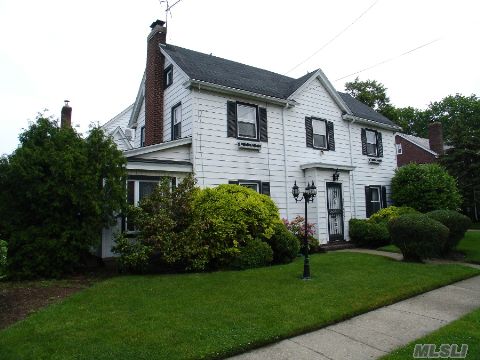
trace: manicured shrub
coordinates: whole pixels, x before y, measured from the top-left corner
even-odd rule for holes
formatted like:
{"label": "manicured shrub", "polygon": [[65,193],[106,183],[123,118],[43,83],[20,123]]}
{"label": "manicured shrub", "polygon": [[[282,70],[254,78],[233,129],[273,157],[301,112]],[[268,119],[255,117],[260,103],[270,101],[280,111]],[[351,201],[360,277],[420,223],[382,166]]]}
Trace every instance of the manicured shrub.
{"label": "manicured shrub", "polygon": [[7,242],[3,240],[0,240],[0,278],[5,275],[6,266],[7,262]]}
{"label": "manicured shrub", "polygon": [[268,265],[272,262],[273,258],[273,253],[272,249],[269,244],[265,242],[258,239],[251,239],[247,240],[245,245],[239,249],[239,253],[234,257],[230,265],[232,268],[239,269],[244,269],[260,267]]}
{"label": "manicured shrub", "polygon": [[276,224],[280,221],[278,209],[270,197],[258,193],[251,189],[239,185],[227,184],[211,188],[207,188],[200,191],[193,204],[196,218],[201,225],[201,238],[213,247],[227,248],[233,247],[236,241],[241,248],[248,240],[255,239],[265,241],[273,236]]}
{"label": "manicured shrub", "polygon": [[448,174],[444,168],[436,164],[410,164],[397,169],[392,181],[392,199],[396,206],[409,206],[421,212],[425,212],[441,209],[457,210],[462,201],[455,179]]}
{"label": "manicured shrub", "polygon": [[268,238],[267,242],[273,250],[273,262],[276,264],[288,263],[292,261],[298,254],[300,250],[300,243],[297,237],[290,232],[283,223],[278,223],[275,227],[275,231],[273,236],[269,240]]}
{"label": "manicured shrub", "polygon": [[437,256],[443,248],[448,238],[449,234],[448,228],[439,222],[423,214],[408,214],[392,219],[388,224],[388,228],[393,244],[397,246],[401,251],[405,261],[410,261],[419,262],[426,258]]}
{"label": "manicured shrub", "polygon": [[113,252],[120,255],[117,259],[117,263],[121,271],[125,272],[140,273],[145,273],[148,269],[153,251],[153,247],[145,245],[139,241],[127,238],[123,233],[116,238],[116,244],[112,249]]}
{"label": "manicured shrub", "polygon": [[472,223],[470,218],[456,211],[448,210],[438,210],[427,213],[426,215],[431,218],[439,222],[448,227],[449,231],[449,236],[442,250],[442,255],[446,255],[457,246],[460,240],[464,237],[466,232]]}
{"label": "manicured shrub", "polygon": [[369,219],[370,222],[379,223],[388,223],[390,220],[399,216],[411,213],[418,213],[418,211],[410,207],[406,206],[396,207],[398,206],[390,206],[380,210],[372,215]]}
{"label": "manicured shrub", "polygon": [[359,246],[362,247],[377,248],[389,244],[390,240],[390,236],[387,227],[385,223],[377,223],[370,221],[366,219],[351,219],[349,222],[349,235],[351,240]]}

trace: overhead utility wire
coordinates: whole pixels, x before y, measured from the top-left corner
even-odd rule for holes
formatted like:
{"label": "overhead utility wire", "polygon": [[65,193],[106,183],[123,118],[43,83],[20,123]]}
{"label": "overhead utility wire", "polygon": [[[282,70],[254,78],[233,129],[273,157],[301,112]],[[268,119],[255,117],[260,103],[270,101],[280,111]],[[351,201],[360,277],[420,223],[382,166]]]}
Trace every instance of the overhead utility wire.
{"label": "overhead utility wire", "polygon": [[335,40],[339,37],[358,21],[361,18],[372,8],[376,5],[379,0],[377,0],[364,11],[351,23],[346,27],[327,42],[310,56],[300,63],[285,73],[284,75],[286,75],[305,63],[316,55]]}
{"label": "overhead utility wire", "polygon": [[407,51],[401,54],[387,59],[373,65],[347,75],[339,78],[333,81],[338,81],[354,75],[358,74],[376,67],[396,59],[411,53],[434,43],[440,40],[440,38],[438,38],[415,48]]}

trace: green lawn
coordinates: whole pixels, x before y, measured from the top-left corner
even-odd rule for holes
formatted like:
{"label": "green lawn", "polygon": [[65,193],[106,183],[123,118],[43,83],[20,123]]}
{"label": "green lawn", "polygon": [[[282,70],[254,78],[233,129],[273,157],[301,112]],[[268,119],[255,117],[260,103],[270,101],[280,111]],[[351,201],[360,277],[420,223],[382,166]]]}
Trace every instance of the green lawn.
{"label": "green lawn", "polygon": [[458,250],[462,252],[466,255],[466,261],[472,262],[480,264],[480,231],[470,231],[472,232],[467,232],[465,236],[462,240],[457,247],[457,251]]}
{"label": "green lawn", "polygon": [[220,358],[305,332],[467,277],[479,274],[478,270],[457,265],[430,265],[405,263],[378,256],[356,253],[339,252],[313,255],[311,259],[313,280],[303,281],[299,279],[302,269],[302,259],[291,264],[238,272],[233,271],[197,274],[117,277],[100,282],[60,303],[51,306],[0,332],[0,359],[191,359]]}
{"label": "green lawn", "polygon": [[405,347],[401,348],[382,358],[382,360],[398,360],[413,359],[413,350],[416,344],[436,344],[438,347],[442,344],[458,344],[460,348],[461,344],[467,344],[469,348],[466,359],[478,360],[480,357],[480,309],[478,309],[454,322],[453,322],[423,338],[414,341]]}
{"label": "green lawn", "polygon": [[[480,264],[480,231],[471,231],[466,233],[465,237],[461,240],[456,249],[466,255],[465,261]],[[379,248],[377,250],[400,253],[400,250],[394,245],[390,244]]]}

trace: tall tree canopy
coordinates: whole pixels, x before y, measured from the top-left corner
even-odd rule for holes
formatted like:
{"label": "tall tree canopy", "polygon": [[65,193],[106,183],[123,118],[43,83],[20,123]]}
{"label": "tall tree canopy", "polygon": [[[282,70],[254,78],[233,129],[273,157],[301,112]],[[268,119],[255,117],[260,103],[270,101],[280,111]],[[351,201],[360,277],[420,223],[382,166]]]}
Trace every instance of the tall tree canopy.
{"label": "tall tree canopy", "polygon": [[101,229],[113,222],[115,212],[121,211],[125,203],[125,159],[110,138],[105,137],[102,130],[93,127],[85,140],[71,128],[59,128],[57,123],[47,118],[40,117],[32,125],[19,136],[20,146],[10,155],[0,159],[0,233],[8,242],[8,266],[10,275],[14,277],[52,277],[76,270],[84,261],[92,247],[99,244]]}
{"label": "tall tree canopy", "polygon": [[358,77],[352,82],[347,82],[345,85],[345,90],[353,97],[371,107],[375,110],[380,111],[390,104],[390,100],[386,93],[387,88],[382,84],[374,80],[369,80],[361,81]]}

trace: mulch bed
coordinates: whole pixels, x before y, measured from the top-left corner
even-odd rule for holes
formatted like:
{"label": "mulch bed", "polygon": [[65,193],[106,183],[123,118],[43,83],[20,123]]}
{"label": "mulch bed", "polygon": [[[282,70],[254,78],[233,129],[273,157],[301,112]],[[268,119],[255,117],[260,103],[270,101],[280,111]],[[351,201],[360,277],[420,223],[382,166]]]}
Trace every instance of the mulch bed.
{"label": "mulch bed", "polygon": [[5,328],[14,323],[23,319],[29,315],[46,306],[66,298],[71,295],[92,285],[94,282],[99,280],[99,278],[82,276],[65,280],[36,281],[14,282],[0,282],[0,330]]}

